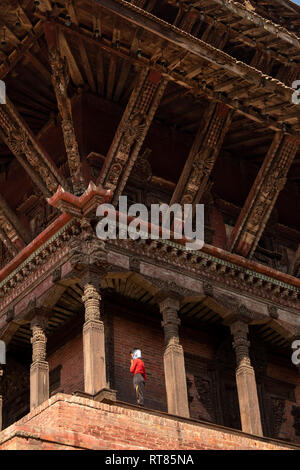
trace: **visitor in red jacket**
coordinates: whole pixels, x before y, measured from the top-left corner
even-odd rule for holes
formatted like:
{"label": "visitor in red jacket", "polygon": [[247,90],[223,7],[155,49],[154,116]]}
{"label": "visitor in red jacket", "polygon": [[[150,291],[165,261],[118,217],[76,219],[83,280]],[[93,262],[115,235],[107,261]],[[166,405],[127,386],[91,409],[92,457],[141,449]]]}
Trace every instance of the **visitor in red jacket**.
{"label": "visitor in red jacket", "polygon": [[141,358],[134,358],[134,354],[136,350],[137,349],[134,349],[130,351],[131,359],[131,364],[130,371],[133,376],[133,382],[134,388],[136,392],[137,404],[141,406],[145,405],[144,404],[144,391],[146,379],[146,375],[144,363]]}

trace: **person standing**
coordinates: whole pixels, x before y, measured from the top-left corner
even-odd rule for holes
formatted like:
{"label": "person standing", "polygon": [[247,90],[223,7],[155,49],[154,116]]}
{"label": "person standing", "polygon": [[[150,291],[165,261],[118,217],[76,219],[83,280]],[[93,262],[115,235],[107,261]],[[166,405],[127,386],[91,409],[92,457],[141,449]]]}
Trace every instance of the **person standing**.
{"label": "person standing", "polygon": [[146,373],[144,363],[141,357],[136,357],[138,349],[134,349],[130,351],[131,358],[131,362],[130,371],[133,376],[133,384],[136,394],[137,404],[144,407],[144,393],[146,378]]}

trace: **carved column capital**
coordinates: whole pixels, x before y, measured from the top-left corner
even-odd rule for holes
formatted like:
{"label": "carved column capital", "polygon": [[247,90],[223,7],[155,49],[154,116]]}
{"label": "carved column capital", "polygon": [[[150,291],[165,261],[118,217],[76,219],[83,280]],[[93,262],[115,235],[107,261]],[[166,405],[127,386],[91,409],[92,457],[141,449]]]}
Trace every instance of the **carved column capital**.
{"label": "carved column capital", "polygon": [[[95,282],[88,282],[84,284],[84,293],[82,297],[85,307],[85,322],[100,322],[100,304],[101,296]],[[96,283],[99,285],[99,282]]]}
{"label": "carved column capital", "polygon": [[178,330],[181,322],[178,316],[178,312],[180,308],[180,297],[172,294],[165,293],[161,293],[157,298],[157,302],[163,317],[162,325],[164,329],[166,346],[170,346],[171,344],[175,344],[179,345],[179,334]]}
{"label": "carved column capital", "polygon": [[233,347],[236,353],[237,367],[238,370],[243,367],[252,368],[249,355],[249,351],[250,343],[248,340],[248,335],[249,331],[248,326],[246,323],[240,320],[235,320],[230,326],[231,333],[234,339],[233,343]]}
{"label": "carved column capital", "polygon": [[47,325],[47,321],[45,317],[37,316],[33,318],[30,324],[31,329],[32,333],[31,341],[32,347],[32,364],[39,362],[45,362],[46,358],[46,346],[47,340],[45,332]]}

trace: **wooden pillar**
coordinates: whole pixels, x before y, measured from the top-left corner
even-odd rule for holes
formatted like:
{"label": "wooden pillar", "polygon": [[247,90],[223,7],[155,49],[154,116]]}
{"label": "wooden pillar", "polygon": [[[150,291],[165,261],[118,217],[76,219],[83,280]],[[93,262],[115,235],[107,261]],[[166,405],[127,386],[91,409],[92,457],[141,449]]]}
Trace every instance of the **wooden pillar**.
{"label": "wooden pillar", "polygon": [[104,326],[100,316],[100,305],[101,297],[99,291],[99,280],[96,280],[89,276],[83,279],[84,294],[82,298],[85,308],[85,322],[83,328],[83,344],[84,366],[84,392],[91,395],[95,395],[102,389],[107,388],[106,375],[105,341]]}
{"label": "wooden pillar", "polygon": [[189,411],[187,389],[184,355],[183,349],[179,342],[179,337],[178,328],[180,324],[180,321],[178,317],[179,306],[180,306],[179,300],[173,296],[167,296],[158,302],[163,318],[162,325],[164,329],[165,339],[164,362],[164,368],[168,411],[169,413],[185,417],[189,417]]}
{"label": "wooden pillar", "polygon": [[249,353],[248,326],[244,321],[236,320],[230,327],[234,339],[233,346],[235,350],[237,363],[236,374],[236,379],[242,428],[244,432],[260,436],[263,436],[256,382],[255,373],[250,360]]}
{"label": "wooden pillar", "polygon": [[32,410],[49,398],[49,366],[46,360],[46,343],[47,341],[45,333],[46,325],[46,321],[44,317],[37,316],[32,320],[31,324],[32,336],[31,340],[32,346],[32,362],[30,370],[30,409]]}

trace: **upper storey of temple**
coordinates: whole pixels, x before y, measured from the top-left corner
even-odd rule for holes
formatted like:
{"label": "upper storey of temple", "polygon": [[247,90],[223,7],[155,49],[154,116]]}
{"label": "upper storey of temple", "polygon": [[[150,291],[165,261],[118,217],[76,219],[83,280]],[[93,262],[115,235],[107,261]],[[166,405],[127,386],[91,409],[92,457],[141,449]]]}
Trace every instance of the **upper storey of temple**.
{"label": "upper storey of temple", "polygon": [[171,0],[82,0],[68,1],[32,0],[12,1],[0,0],[0,78],[6,82],[7,104],[0,106],[0,209],[1,268],[10,261],[60,215],[60,211],[46,202],[60,186],[79,197],[91,181],[113,191],[115,203],[119,194],[127,194],[131,200],[150,204],[154,202],[206,203],[206,242],[224,250],[252,259],[275,269],[299,277],[300,210],[298,202],[300,186],[299,118],[300,106],[292,101],[293,82],[300,78],[300,7],[289,1]]}

